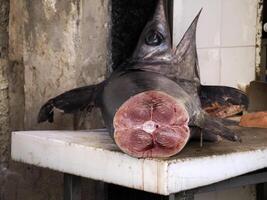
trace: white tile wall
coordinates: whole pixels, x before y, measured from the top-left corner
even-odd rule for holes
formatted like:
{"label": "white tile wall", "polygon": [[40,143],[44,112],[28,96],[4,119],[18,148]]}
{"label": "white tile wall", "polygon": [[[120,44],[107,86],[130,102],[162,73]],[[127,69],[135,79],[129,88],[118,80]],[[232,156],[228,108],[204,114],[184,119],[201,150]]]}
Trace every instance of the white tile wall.
{"label": "white tile wall", "polygon": [[203,84],[222,85],[226,85],[236,87],[240,84],[248,84],[250,81],[255,79],[255,50],[256,28],[257,6],[257,0],[174,0],[174,25],[173,30],[174,46],[178,43],[186,30],[200,9],[203,8],[199,21],[197,32],[197,43],[199,58],[201,80]]}
{"label": "white tile wall", "polygon": [[234,48],[222,48],[221,51],[221,84],[224,85],[237,86],[235,85],[239,84],[243,85],[249,82],[255,78],[255,47],[238,47]]}
{"label": "white tile wall", "polygon": [[[174,25],[173,30],[174,46],[178,43],[186,30],[200,9],[203,8],[203,10],[199,20],[197,34],[197,42],[201,80],[202,84],[217,85],[226,85],[236,87],[240,84],[246,84],[255,79],[255,50],[257,4],[257,0],[174,0]],[[238,188],[234,190],[229,190],[219,193],[216,192],[203,194],[196,196],[196,199],[227,200],[233,199],[238,200],[250,199],[251,200],[255,199],[255,187],[251,186],[244,188]]]}
{"label": "white tile wall", "polygon": [[208,47],[220,47],[220,36],[221,6],[221,0],[174,0],[174,18],[175,20],[173,24],[175,32],[174,37],[174,42],[180,41],[184,33],[187,29],[198,12],[203,8],[198,24],[197,35],[197,42],[199,48]]}
{"label": "white tile wall", "polygon": [[221,43],[223,47],[238,46],[254,46],[256,41],[256,28],[257,6],[257,0],[222,0],[222,16],[221,39]]}
{"label": "white tile wall", "polygon": [[201,68],[200,75],[202,82],[202,84],[209,84],[216,85],[220,84],[220,48],[209,48],[205,49],[198,49],[198,56],[202,59],[199,59],[199,65]]}

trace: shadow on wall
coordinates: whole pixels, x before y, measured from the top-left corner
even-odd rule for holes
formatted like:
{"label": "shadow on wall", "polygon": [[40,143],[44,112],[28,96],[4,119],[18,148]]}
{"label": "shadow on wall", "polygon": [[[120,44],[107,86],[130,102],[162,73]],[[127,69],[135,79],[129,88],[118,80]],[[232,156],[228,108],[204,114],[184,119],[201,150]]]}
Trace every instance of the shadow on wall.
{"label": "shadow on wall", "polygon": [[119,0],[112,0],[112,23],[111,38],[112,63],[111,63],[113,70],[124,61],[131,56],[138,41],[140,35],[144,27],[149,19],[153,16],[154,10],[156,6],[157,0],[147,0],[143,1],[137,0],[129,0],[125,1]]}

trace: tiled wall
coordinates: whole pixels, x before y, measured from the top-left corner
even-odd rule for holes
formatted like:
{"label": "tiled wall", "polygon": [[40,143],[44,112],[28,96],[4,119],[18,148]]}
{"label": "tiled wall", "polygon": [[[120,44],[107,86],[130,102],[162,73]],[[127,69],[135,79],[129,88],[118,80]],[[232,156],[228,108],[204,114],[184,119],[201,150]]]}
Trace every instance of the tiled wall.
{"label": "tiled wall", "polygon": [[174,34],[174,46],[178,43],[186,30],[200,9],[203,8],[203,10],[199,21],[197,33],[197,43],[202,83],[216,85],[218,84],[236,87],[240,84],[242,85],[246,84],[255,79],[255,52],[256,36],[257,0],[174,0],[174,22],[173,26]]}

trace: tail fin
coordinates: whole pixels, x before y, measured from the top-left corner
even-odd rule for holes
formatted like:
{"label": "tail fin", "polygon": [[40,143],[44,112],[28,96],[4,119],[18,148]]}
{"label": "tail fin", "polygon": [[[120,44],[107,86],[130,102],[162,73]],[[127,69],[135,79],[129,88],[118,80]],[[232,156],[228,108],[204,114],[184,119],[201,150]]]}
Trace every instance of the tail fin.
{"label": "tail fin", "polygon": [[58,96],[47,101],[41,108],[38,115],[38,123],[44,122],[47,121],[53,123],[54,111],[55,108],[60,110],[65,113],[74,113],[83,110],[87,109],[89,112],[95,105],[96,107],[96,101],[97,97],[101,90],[103,81],[102,83],[96,85],[92,85],[78,88],[68,91]]}

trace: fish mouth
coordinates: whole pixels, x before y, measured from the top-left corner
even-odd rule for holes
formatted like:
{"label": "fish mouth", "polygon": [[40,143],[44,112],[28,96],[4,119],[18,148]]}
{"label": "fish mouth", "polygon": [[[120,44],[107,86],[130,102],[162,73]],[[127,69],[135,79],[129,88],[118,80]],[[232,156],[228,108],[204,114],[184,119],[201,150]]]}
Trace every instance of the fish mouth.
{"label": "fish mouth", "polygon": [[114,127],[114,138],[116,143],[121,150],[131,156],[141,158],[161,158],[173,156],[182,150],[188,141],[190,135],[189,126],[188,128],[189,117],[188,113],[182,104],[178,102],[175,98],[161,91],[150,90],[150,91],[143,92],[131,97],[119,108],[114,117],[113,123]]}

